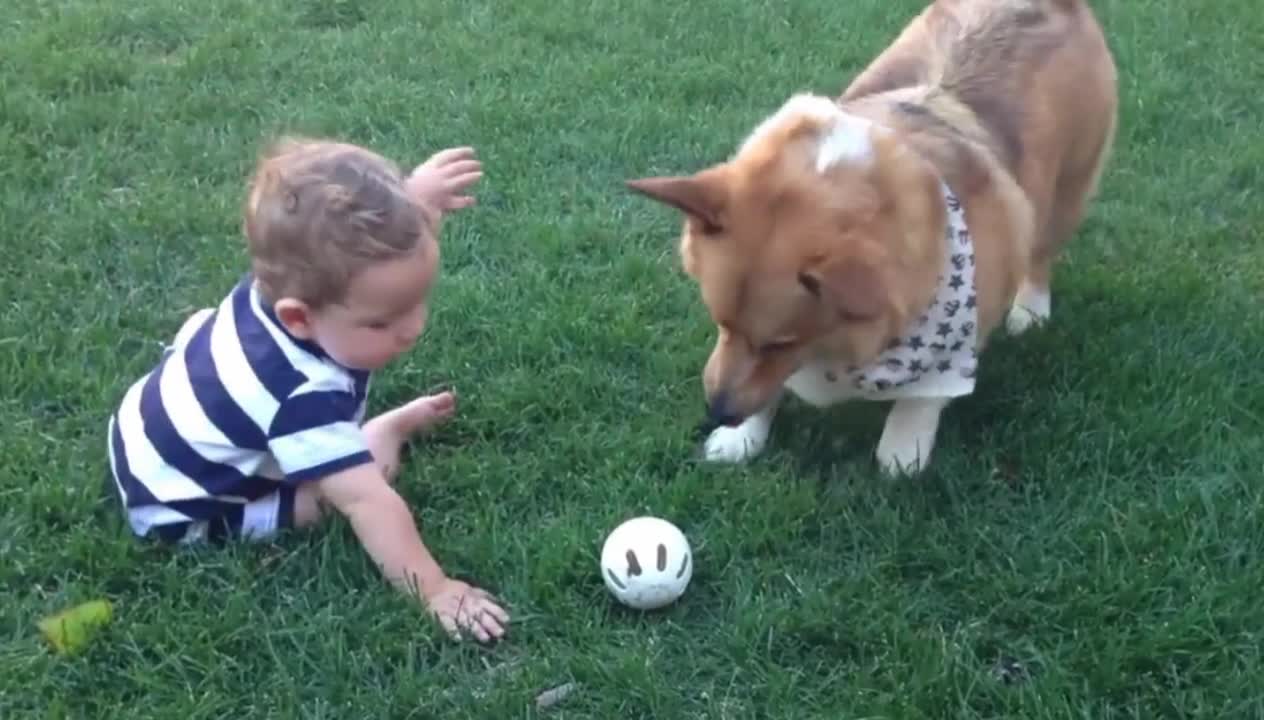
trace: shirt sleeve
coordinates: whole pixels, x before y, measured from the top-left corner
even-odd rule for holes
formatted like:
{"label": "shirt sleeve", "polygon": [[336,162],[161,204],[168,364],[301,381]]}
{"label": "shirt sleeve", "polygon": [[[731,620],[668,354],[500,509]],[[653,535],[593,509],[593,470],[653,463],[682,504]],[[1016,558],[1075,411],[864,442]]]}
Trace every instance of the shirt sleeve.
{"label": "shirt sleeve", "polygon": [[359,402],[353,393],[331,390],[312,390],[292,395],[281,403],[268,434],[269,448],[283,473],[286,483],[296,484],[326,476],[373,460],[357,418],[359,414]]}

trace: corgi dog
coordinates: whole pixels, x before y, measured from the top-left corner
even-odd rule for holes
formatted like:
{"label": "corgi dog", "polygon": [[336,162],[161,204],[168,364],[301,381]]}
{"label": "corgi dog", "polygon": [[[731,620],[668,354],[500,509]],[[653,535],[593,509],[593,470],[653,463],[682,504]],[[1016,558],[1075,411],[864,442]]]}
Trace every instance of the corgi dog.
{"label": "corgi dog", "polygon": [[875,452],[880,468],[890,475],[912,475],[928,467],[942,411],[951,400],[973,393],[979,359],[993,330],[1003,325],[1014,335],[1050,318],[1050,276],[1056,255],[1079,226],[1112,150],[1116,130],[1117,82],[1115,63],[1096,17],[1084,0],[938,0],[927,6],[837,98],[796,93],[752,130],[729,160],[689,174],[628,179],[629,189],[678,210],[684,217],[679,249],[684,272],[695,281],[719,336],[702,373],[708,416],[717,427],[704,442],[706,459],[742,463],[764,450],[776,411],[787,391],[817,407],[856,399],[893,401]]}

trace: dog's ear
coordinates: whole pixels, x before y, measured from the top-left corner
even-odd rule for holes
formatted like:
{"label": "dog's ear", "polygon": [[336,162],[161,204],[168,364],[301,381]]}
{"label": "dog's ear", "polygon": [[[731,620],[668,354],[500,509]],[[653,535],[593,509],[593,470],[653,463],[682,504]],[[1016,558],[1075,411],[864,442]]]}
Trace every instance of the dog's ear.
{"label": "dog's ear", "polygon": [[889,304],[888,286],[877,269],[865,262],[855,258],[823,263],[803,269],[799,274],[799,281],[806,290],[842,316],[844,320],[855,322],[871,321],[881,317]]}
{"label": "dog's ear", "polygon": [[941,251],[939,241],[947,218],[941,193],[939,176],[929,162],[909,146],[890,133],[880,132],[875,135],[874,145],[878,161],[874,165],[872,175],[876,188],[883,197],[888,208],[892,209],[900,229],[902,244],[892,248],[904,262],[935,261]]}
{"label": "dog's ear", "polygon": [[724,218],[727,201],[727,185],[723,169],[716,167],[687,176],[664,176],[635,179],[626,182],[627,187],[643,195],[673,207],[697,219],[702,226],[704,233],[711,234],[720,232],[724,227]]}

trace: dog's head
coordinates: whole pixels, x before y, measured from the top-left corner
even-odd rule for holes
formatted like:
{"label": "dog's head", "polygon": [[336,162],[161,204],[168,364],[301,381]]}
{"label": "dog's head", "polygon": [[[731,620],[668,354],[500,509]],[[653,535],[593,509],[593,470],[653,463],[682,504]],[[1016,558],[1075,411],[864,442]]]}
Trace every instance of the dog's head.
{"label": "dog's head", "polygon": [[733,426],[765,405],[793,372],[814,355],[860,365],[878,354],[932,295],[942,259],[942,236],[946,219],[939,181],[931,166],[892,131],[842,111],[828,98],[797,94],[756,129],[731,160],[687,176],[641,178],[627,182],[632,189],[684,212],[680,251],[684,270],[699,283],[702,299],[720,332],[703,374],[709,413],[714,421]]}

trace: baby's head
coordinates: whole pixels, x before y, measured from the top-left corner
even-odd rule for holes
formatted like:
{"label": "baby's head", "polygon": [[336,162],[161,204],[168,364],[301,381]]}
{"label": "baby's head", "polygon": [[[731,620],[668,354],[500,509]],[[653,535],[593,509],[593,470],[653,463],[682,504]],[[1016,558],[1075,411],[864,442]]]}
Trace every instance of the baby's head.
{"label": "baby's head", "polygon": [[427,298],[438,267],[437,226],[429,212],[406,192],[403,176],[393,163],[363,148],[331,141],[286,139],[273,146],[261,159],[250,184],[244,215],[244,226],[254,274],[263,299],[291,335],[314,342],[339,363],[356,369],[377,370],[411,347],[420,335],[427,319]]}

